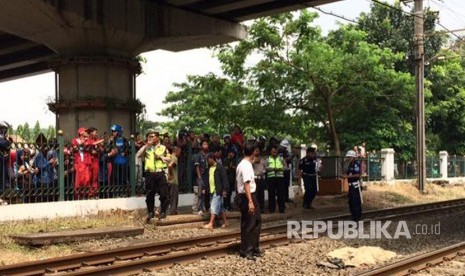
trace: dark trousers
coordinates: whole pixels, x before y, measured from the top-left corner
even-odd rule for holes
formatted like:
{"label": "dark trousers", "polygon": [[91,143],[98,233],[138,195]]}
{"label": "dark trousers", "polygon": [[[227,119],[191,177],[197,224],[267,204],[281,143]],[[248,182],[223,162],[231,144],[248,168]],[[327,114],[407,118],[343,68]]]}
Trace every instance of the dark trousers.
{"label": "dark trousers", "polygon": [[303,177],[305,192],[303,200],[303,207],[305,208],[309,208],[312,206],[312,202],[316,196],[317,192],[317,176],[315,175],[304,175]]}
{"label": "dark trousers", "polygon": [[256,195],[258,203],[260,208],[260,212],[263,213],[265,212],[265,189],[266,183],[264,179],[260,178],[256,178],[255,180],[256,186]]}
{"label": "dark trousers", "polygon": [[[198,180],[198,197],[198,211],[203,211],[204,208],[207,212],[210,208],[210,196],[208,182],[208,176],[204,176],[201,181]],[[202,190],[205,190],[203,194]]]}
{"label": "dark trousers", "polygon": [[249,213],[249,207],[248,200],[245,194],[240,194],[240,201],[241,223],[241,237],[240,254],[247,255],[255,252],[259,252],[259,242],[261,226],[261,215],[258,206],[258,202],[255,193],[252,193],[251,195],[253,203],[255,207],[255,211],[253,213]]}
{"label": "dark trousers", "polygon": [[285,191],[287,187],[284,183],[283,184],[284,178],[282,177],[268,177],[267,179],[268,197],[268,205],[269,213],[274,213],[276,209],[276,200],[277,198],[278,208],[280,213],[284,213],[285,211]]}
{"label": "dark trousers", "polygon": [[289,195],[290,177],[290,172],[289,170],[285,170],[284,172],[283,170],[284,180],[283,178],[284,184],[284,185],[286,188],[284,192],[285,201],[290,201]]}
{"label": "dark trousers", "polygon": [[[223,205],[226,210],[231,211],[233,210],[233,206],[231,202],[232,194],[235,190],[236,189],[235,180],[235,173],[233,174],[230,173],[227,175],[229,184],[229,189],[226,197],[223,197]],[[234,208],[237,208],[239,206],[234,206]]]}
{"label": "dark trousers", "polygon": [[361,196],[361,192],[359,186],[356,187],[352,186],[349,182],[349,188],[348,199],[349,207],[352,217],[353,221],[357,221],[361,220],[362,215]]}
{"label": "dark trousers", "polygon": [[179,185],[175,184],[169,184],[169,190],[170,214],[176,214],[177,212],[178,203]]}
{"label": "dark trousers", "polygon": [[169,190],[167,180],[164,172],[158,172],[154,173],[150,172],[146,172],[145,180],[146,184],[146,189],[147,193],[146,198],[147,209],[150,215],[154,213],[155,195],[158,191],[161,205],[160,206],[160,213],[166,214],[169,204]]}

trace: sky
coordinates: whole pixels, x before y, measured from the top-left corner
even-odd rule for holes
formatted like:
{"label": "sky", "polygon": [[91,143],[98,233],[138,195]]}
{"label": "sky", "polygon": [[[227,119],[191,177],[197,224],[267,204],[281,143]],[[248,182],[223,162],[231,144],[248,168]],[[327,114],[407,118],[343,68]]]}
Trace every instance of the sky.
{"label": "sky", "polygon": [[[155,115],[165,107],[162,102],[168,92],[173,90],[172,84],[185,81],[188,75],[203,75],[211,72],[221,74],[220,63],[212,55],[209,49],[195,49],[181,52],[170,52],[162,50],[153,51],[141,54],[147,61],[143,66],[144,73],[137,78],[136,90],[136,97],[146,104],[147,119],[154,121],[166,121],[167,119]],[[16,127],[20,124],[28,123],[32,128],[38,120],[42,128],[55,125],[55,115],[48,108],[46,103],[55,97],[54,73],[47,73],[39,75],[0,83],[0,97],[11,103],[0,108],[0,121],[6,121]],[[465,29],[465,0],[424,0],[424,6],[440,11],[440,24],[450,30]],[[344,0],[335,3],[319,6],[322,11],[331,13],[353,20],[357,18],[361,12],[369,11],[371,0]],[[337,28],[337,21],[344,24],[349,22],[335,16],[328,15],[311,8],[311,10],[317,12],[321,15],[315,22],[326,34],[329,30]],[[456,32],[464,36],[465,33]],[[389,0],[390,4],[395,0]],[[439,25],[438,30],[442,29]]]}

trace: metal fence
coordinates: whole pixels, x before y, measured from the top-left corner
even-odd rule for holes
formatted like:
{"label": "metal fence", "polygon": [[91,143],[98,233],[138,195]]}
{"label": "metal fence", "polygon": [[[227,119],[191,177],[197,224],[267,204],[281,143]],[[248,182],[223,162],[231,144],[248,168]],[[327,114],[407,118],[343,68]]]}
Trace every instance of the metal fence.
{"label": "metal fence", "polygon": [[[14,204],[40,202],[63,201],[105,198],[116,198],[145,195],[144,170],[144,162],[136,162],[136,144],[133,136],[128,141],[127,163],[116,162],[114,156],[110,156],[110,149],[106,147],[94,150],[98,151],[83,168],[79,166],[76,158],[80,159],[80,155],[73,151],[70,143],[65,144],[62,135],[57,135],[57,144],[53,145],[48,144],[38,145],[17,143],[21,147],[0,153],[0,203]],[[178,159],[178,180],[180,193],[190,192],[192,188],[192,179],[194,175],[193,162],[196,153],[189,147]],[[86,148],[85,151],[92,151],[94,148]]]}
{"label": "metal fence", "polygon": [[[381,180],[383,176],[382,175],[381,171],[383,160],[380,155],[371,154],[368,158],[358,158],[355,160],[359,161],[361,168],[361,173],[363,178],[368,181],[375,180]],[[348,162],[348,158],[343,157],[328,156],[321,157],[323,166],[322,165],[321,178],[332,178],[339,177],[344,171],[347,166]]]}
{"label": "metal fence", "polygon": [[[394,173],[396,179],[416,179],[417,175],[416,161],[410,160],[411,161],[406,161],[396,158],[394,166],[395,166]],[[439,177],[439,157],[430,156],[426,158],[426,171],[427,177],[432,178]]]}
{"label": "metal fence", "polygon": [[[135,160],[136,149],[134,138],[128,140],[129,147],[126,164],[120,164],[110,157],[107,150],[100,152],[90,162],[91,172],[84,184],[77,181],[80,170],[74,159],[80,157],[72,152],[69,145],[65,145],[62,136],[58,135],[57,140],[57,145],[31,145],[7,152],[0,153],[0,202],[11,204],[41,202],[78,200],[98,198],[114,198],[135,196],[145,194],[143,164]],[[194,173],[193,161],[196,154],[191,149],[186,149],[179,158],[178,166],[179,192],[191,192]],[[358,158],[362,169],[362,176],[365,181],[381,180],[385,177],[382,172],[384,158],[379,154],[370,153],[367,158]],[[321,173],[321,178],[332,178],[339,177],[347,166],[347,158],[325,156],[321,157],[323,165]],[[416,161],[402,161],[395,157],[394,174],[396,179],[416,179]],[[460,177],[465,175],[465,157],[448,156],[448,177]],[[426,160],[427,178],[440,178],[440,158],[436,156],[428,156]],[[293,161],[293,168],[297,168],[300,158],[296,155]]]}
{"label": "metal fence", "polygon": [[[75,158],[76,154],[71,151],[69,146],[64,145],[62,136],[57,136],[58,145],[49,145],[45,144],[39,145],[25,145],[10,151],[9,155],[4,154],[0,162],[0,199],[10,204],[21,203],[43,202],[71,200],[79,200],[95,198],[109,198],[133,196],[144,192],[142,181],[136,182],[135,150],[133,138],[129,142],[129,154],[126,164],[119,164],[109,157],[108,152],[101,152],[85,161],[76,162]],[[79,166],[83,162],[87,164]]]}

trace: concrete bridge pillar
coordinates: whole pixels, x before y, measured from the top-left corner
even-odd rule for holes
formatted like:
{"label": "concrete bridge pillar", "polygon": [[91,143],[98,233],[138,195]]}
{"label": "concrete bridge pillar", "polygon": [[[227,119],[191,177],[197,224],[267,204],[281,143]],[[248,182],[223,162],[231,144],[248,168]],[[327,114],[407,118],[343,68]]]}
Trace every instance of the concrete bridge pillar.
{"label": "concrete bridge pillar", "polygon": [[[0,0],[2,11],[6,16],[0,17],[1,31],[26,39],[44,46],[56,59],[49,64],[56,73],[56,100],[48,106],[57,114],[57,128],[64,130],[64,138],[68,140],[75,136],[75,131],[82,126],[94,126],[102,133],[114,123],[122,125],[126,136],[135,130],[135,115],[140,109],[135,92],[135,78],[140,71],[136,57],[142,53],[158,49],[173,51],[179,51],[231,42],[245,37],[247,33],[244,25],[176,7],[163,1],[131,0],[101,0],[97,1],[79,0],[18,0],[12,1]],[[47,57],[44,61],[51,61]]]}
{"label": "concrete bridge pillar", "polygon": [[96,127],[100,133],[109,132],[109,127],[113,124],[118,124],[123,127],[124,135],[128,137],[130,133],[134,131],[136,114],[141,112],[143,106],[135,97],[135,85],[136,77],[140,72],[140,66],[137,60],[105,56],[95,56],[91,57],[79,56],[74,56],[55,60],[50,64],[56,73],[57,90],[55,102],[49,104],[49,108],[57,114],[57,129],[63,129],[65,141],[77,136],[75,132],[79,127]]}

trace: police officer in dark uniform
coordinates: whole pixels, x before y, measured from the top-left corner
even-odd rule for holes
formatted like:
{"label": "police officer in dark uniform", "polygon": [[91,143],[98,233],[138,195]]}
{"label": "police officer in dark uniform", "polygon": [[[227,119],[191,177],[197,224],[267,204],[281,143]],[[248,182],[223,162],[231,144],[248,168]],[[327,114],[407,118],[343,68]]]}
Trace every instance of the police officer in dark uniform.
{"label": "police officer in dark uniform", "polygon": [[[10,175],[12,175],[10,161],[10,142],[8,138],[8,130],[10,126],[6,121],[0,121],[0,196],[6,189],[11,187],[10,182]],[[4,202],[0,197],[0,206]]]}
{"label": "police officer in dark uniform", "polygon": [[298,173],[297,178],[297,183],[301,183],[301,179],[303,179],[304,183],[305,192],[303,200],[303,208],[308,209],[314,209],[312,206],[312,202],[316,196],[318,189],[317,183],[318,179],[318,173],[320,160],[316,156],[316,147],[309,147],[306,151],[306,156],[299,161]]}
{"label": "police officer in dark uniform", "polygon": [[350,150],[345,154],[348,159],[348,163],[345,169],[345,173],[341,176],[344,178],[347,178],[349,186],[348,201],[351,214],[354,221],[357,221],[361,220],[362,214],[362,197],[360,185],[361,167],[360,162],[354,158],[358,157],[357,156],[356,151]]}

